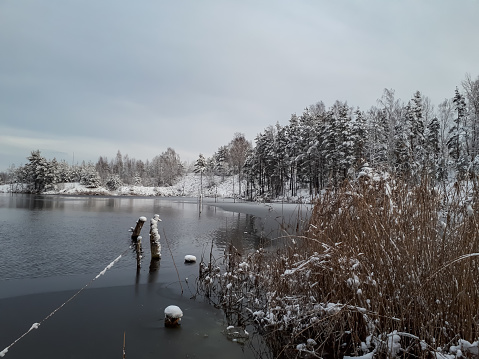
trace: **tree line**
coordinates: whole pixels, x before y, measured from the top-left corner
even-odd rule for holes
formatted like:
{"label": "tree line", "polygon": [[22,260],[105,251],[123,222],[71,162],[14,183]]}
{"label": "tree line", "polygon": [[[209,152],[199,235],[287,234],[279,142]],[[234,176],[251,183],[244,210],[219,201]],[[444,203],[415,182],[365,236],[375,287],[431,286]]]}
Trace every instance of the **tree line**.
{"label": "tree line", "polygon": [[4,183],[11,183],[15,190],[37,193],[55,189],[58,184],[62,183],[79,182],[89,188],[95,188],[103,185],[109,189],[114,190],[123,185],[167,186],[173,184],[184,172],[185,164],[180,160],[180,156],[172,148],[168,148],[166,151],[145,162],[131,158],[127,154],[123,155],[118,151],[115,158],[109,160],[104,156],[100,156],[96,163],[90,162],[71,165],[65,161],[49,160],[42,156],[39,150],[32,151],[26,164],[18,167],[12,165],[7,173],[2,174]]}
{"label": "tree line", "polygon": [[229,143],[221,147],[208,159],[202,153],[190,169],[172,148],[144,162],[119,153],[112,159],[100,156],[96,163],[83,163],[79,165],[69,165],[63,161],[49,161],[42,157],[39,151],[32,151],[27,164],[0,174],[0,180],[25,185],[31,192],[40,192],[54,187],[57,183],[78,182],[91,187],[103,185],[113,190],[122,185],[170,186],[187,171],[193,170],[201,175],[238,176],[238,194],[251,199],[259,196],[275,198],[279,196],[296,197],[301,189],[307,189],[312,197],[325,188],[334,186],[347,179],[355,178],[362,168],[367,167],[394,174],[410,181],[416,181],[425,176],[435,183],[474,178],[479,171],[479,77],[474,80],[467,74],[460,88],[455,88],[454,96],[441,102],[436,108],[427,97],[417,90],[406,103],[395,97],[394,89],[385,89],[377,104],[365,111],[350,106],[345,102],[337,101],[328,109],[321,101],[306,108],[301,115],[292,114],[286,126],[278,124],[269,126],[256,136],[254,146],[240,133],[236,133]]}
{"label": "tree line", "polygon": [[[119,150],[114,158],[109,159],[105,156],[100,156],[96,163],[90,162],[72,165],[65,161],[49,160],[44,157],[39,150],[34,150],[27,158],[27,163],[18,167],[12,165],[7,172],[0,173],[0,183],[10,183],[15,191],[38,193],[59,188],[57,184],[77,182],[89,188],[95,188],[103,186],[111,190],[115,190],[124,185],[147,186],[171,186],[187,172],[194,170],[197,166],[195,162],[189,169],[187,164],[182,161],[174,149],[169,148],[151,160],[142,161],[131,157],[127,154],[123,155]],[[223,177],[231,175],[235,171],[241,171],[246,151],[250,149],[251,145],[242,134],[237,133],[230,144],[220,147],[213,157],[207,158],[200,154],[200,159],[203,158],[204,168],[200,172],[210,176],[219,175]]]}
{"label": "tree line", "polygon": [[479,78],[473,80],[468,74],[462,84],[462,89],[456,88],[453,97],[442,102],[436,107],[432,105],[430,99],[417,90],[405,104],[395,97],[394,90],[386,89],[376,105],[365,111],[350,106],[345,102],[337,101],[327,109],[322,101],[306,108],[300,116],[293,114],[286,126],[276,125],[268,127],[255,138],[255,145],[247,155],[242,170],[247,181],[246,195],[252,197],[261,196],[272,197],[297,195],[300,188],[308,188],[310,195],[316,195],[324,188],[333,187],[345,180],[355,178],[363,167],[371,167],[378,171],[384,171],[416,183],[425,176],[435,184],[473,178],[479,173]]}

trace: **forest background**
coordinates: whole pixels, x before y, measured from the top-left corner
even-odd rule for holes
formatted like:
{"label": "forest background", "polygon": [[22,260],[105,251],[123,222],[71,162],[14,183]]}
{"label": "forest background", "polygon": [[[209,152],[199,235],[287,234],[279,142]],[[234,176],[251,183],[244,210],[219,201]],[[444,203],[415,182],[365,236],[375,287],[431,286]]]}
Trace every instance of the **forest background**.
{"label": "forest background", "polygon": [[467,73],[460,86],[450,93],[455,95],[435,106],[421,91],[416,91],[406,103],[396,98],[394,90],[386,88],[376,104],[366,111],[350,106],[347,102],[337,101],[328,109],[322,101],[309,106],[300,115],[292,114],[288,124],[283,126],[278,123],[269,126],[255,138],[254,145],[238,132],[229,143],[221,147],[209,158],[200,153],[194,164],[184,163],[172,147],[148,160],[135,159],[118,151],[115,157],[99,156],[97,163],[85,162],[70,164],[65,161],[44,158],[39,150],[33,150],[24,165],[12,164],[8,170],[0,173],[0,184],[11,184],[11,191],[38,193],[53,190],[61,183],[79,182],[87,187],[94,188],[103,186],[113,191],[124,185],[147,186],[171,186],[187,173],[196,172],[204,176],[221,176],[222,180],[227,176],[237,176],[239,186],[237,192],[238,196],[249,199],[261,198],[294,198],[298,196],[298,190],[306,188],[310,196],[315,196],[323,189],[333,187],[347,179],[353,179],[364,173],[363,168],[369,168],[414,182],[425,176],[435,185],[445,184],[450,181],[474,178],[479,170],[479,77],[474,79]]}

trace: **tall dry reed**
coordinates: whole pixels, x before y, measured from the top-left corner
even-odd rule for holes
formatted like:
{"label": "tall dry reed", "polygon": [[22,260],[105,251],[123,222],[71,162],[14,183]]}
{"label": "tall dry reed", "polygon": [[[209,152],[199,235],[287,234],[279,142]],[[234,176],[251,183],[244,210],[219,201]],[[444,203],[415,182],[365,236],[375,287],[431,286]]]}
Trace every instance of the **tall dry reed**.
{"label": "tall dry reed", "polygon": [[431,357],[439,350],[445,352],[461,338],[471,342],[479,339],[479,203],[473,200],[478,197],[476,187],[469,193],[464,185],[457,184],[445,192],[432,187],[426,182],[413,186],[397,180],[382,181],[362,180],[352,183],[346,183],[339,189],[326,192],[315,203],[308,228],[303,236],[292,238],[286,246],[272,253],[261,250],[240,258],[232,247],[227,255],[224,273],[217,266],[214,273],[202,273],[203,278],[208,275],[210,288],[215,286],[218,296],[218,305],[231,310],[242,322],[253,321],[262,329],[277,357],[341,357],[345,355],[360,355],[373,351],[378,357]]}

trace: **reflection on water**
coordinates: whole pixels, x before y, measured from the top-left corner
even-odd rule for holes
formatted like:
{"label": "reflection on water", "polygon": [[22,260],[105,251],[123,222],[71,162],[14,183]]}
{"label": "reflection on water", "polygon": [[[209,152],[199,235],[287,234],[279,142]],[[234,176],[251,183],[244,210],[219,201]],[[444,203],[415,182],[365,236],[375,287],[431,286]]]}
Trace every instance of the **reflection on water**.
{"label": "reflection on water", "polygon": [[[0,254],[0,280],[9,279],[50,277],[56,275],[71,275],[93,273],[97,271],[114,256],[123,252],[130,244],[128,230],[142,214],[150,218],[157,212],[162,219],[159,230],[163,245],[163,253],[168,248],[163,244],[166,239],[172,252],[185,252],[184,254],[197,254],[213,241],[216,250],[223,250],[228,242],[233,241],[237,248],[246,250],[263,245],[260,219],[252,215],[226,211],[213,206],[205,205],[200,217],[195,203],[181,202],[171,199],[115,197],[74,197],[19,195],[12,196],[4,195],[0,197],[0,234],[2,250]],[[148,226],[145,224],[142,235],[148,241]]]}

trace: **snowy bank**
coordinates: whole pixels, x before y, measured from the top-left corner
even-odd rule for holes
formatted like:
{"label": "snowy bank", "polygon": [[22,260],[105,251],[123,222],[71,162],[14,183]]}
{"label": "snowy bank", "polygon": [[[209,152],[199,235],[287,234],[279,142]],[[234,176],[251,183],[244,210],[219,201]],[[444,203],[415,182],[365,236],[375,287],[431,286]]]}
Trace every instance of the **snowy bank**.
{"label": "snowy bank", "polygon": [[[73,183],[65,183],[57,184],[55,189],[43,192],[43,194],[82,195],[96,195],[117,196],[115,195],[126,196],[130,195],[137,196],[158,196],[173,197],[177,196],[194,197],[198,197],[201,191],[200,176],[194,173],[190,173],[183,176],[174,186],[162,187],[158,186],[152,187],[129,185],[122,186],[115,190],[109,190],[105,187],[90,188],[77,182]],[[203,195],[209,197],[224,197],[228,198],[237,196],[238,186],[238,181],[236,176],[225,177],[223,181],[222,176],[217,176],[209,177],[207,176],[203,178]],[[12,193],[12,187],[10,184],[0,185],[0,193]],[[22,192],[21,188],[13,189],[13,192]],[[246,182],[242,180],[242,188],[246,188]]]}

